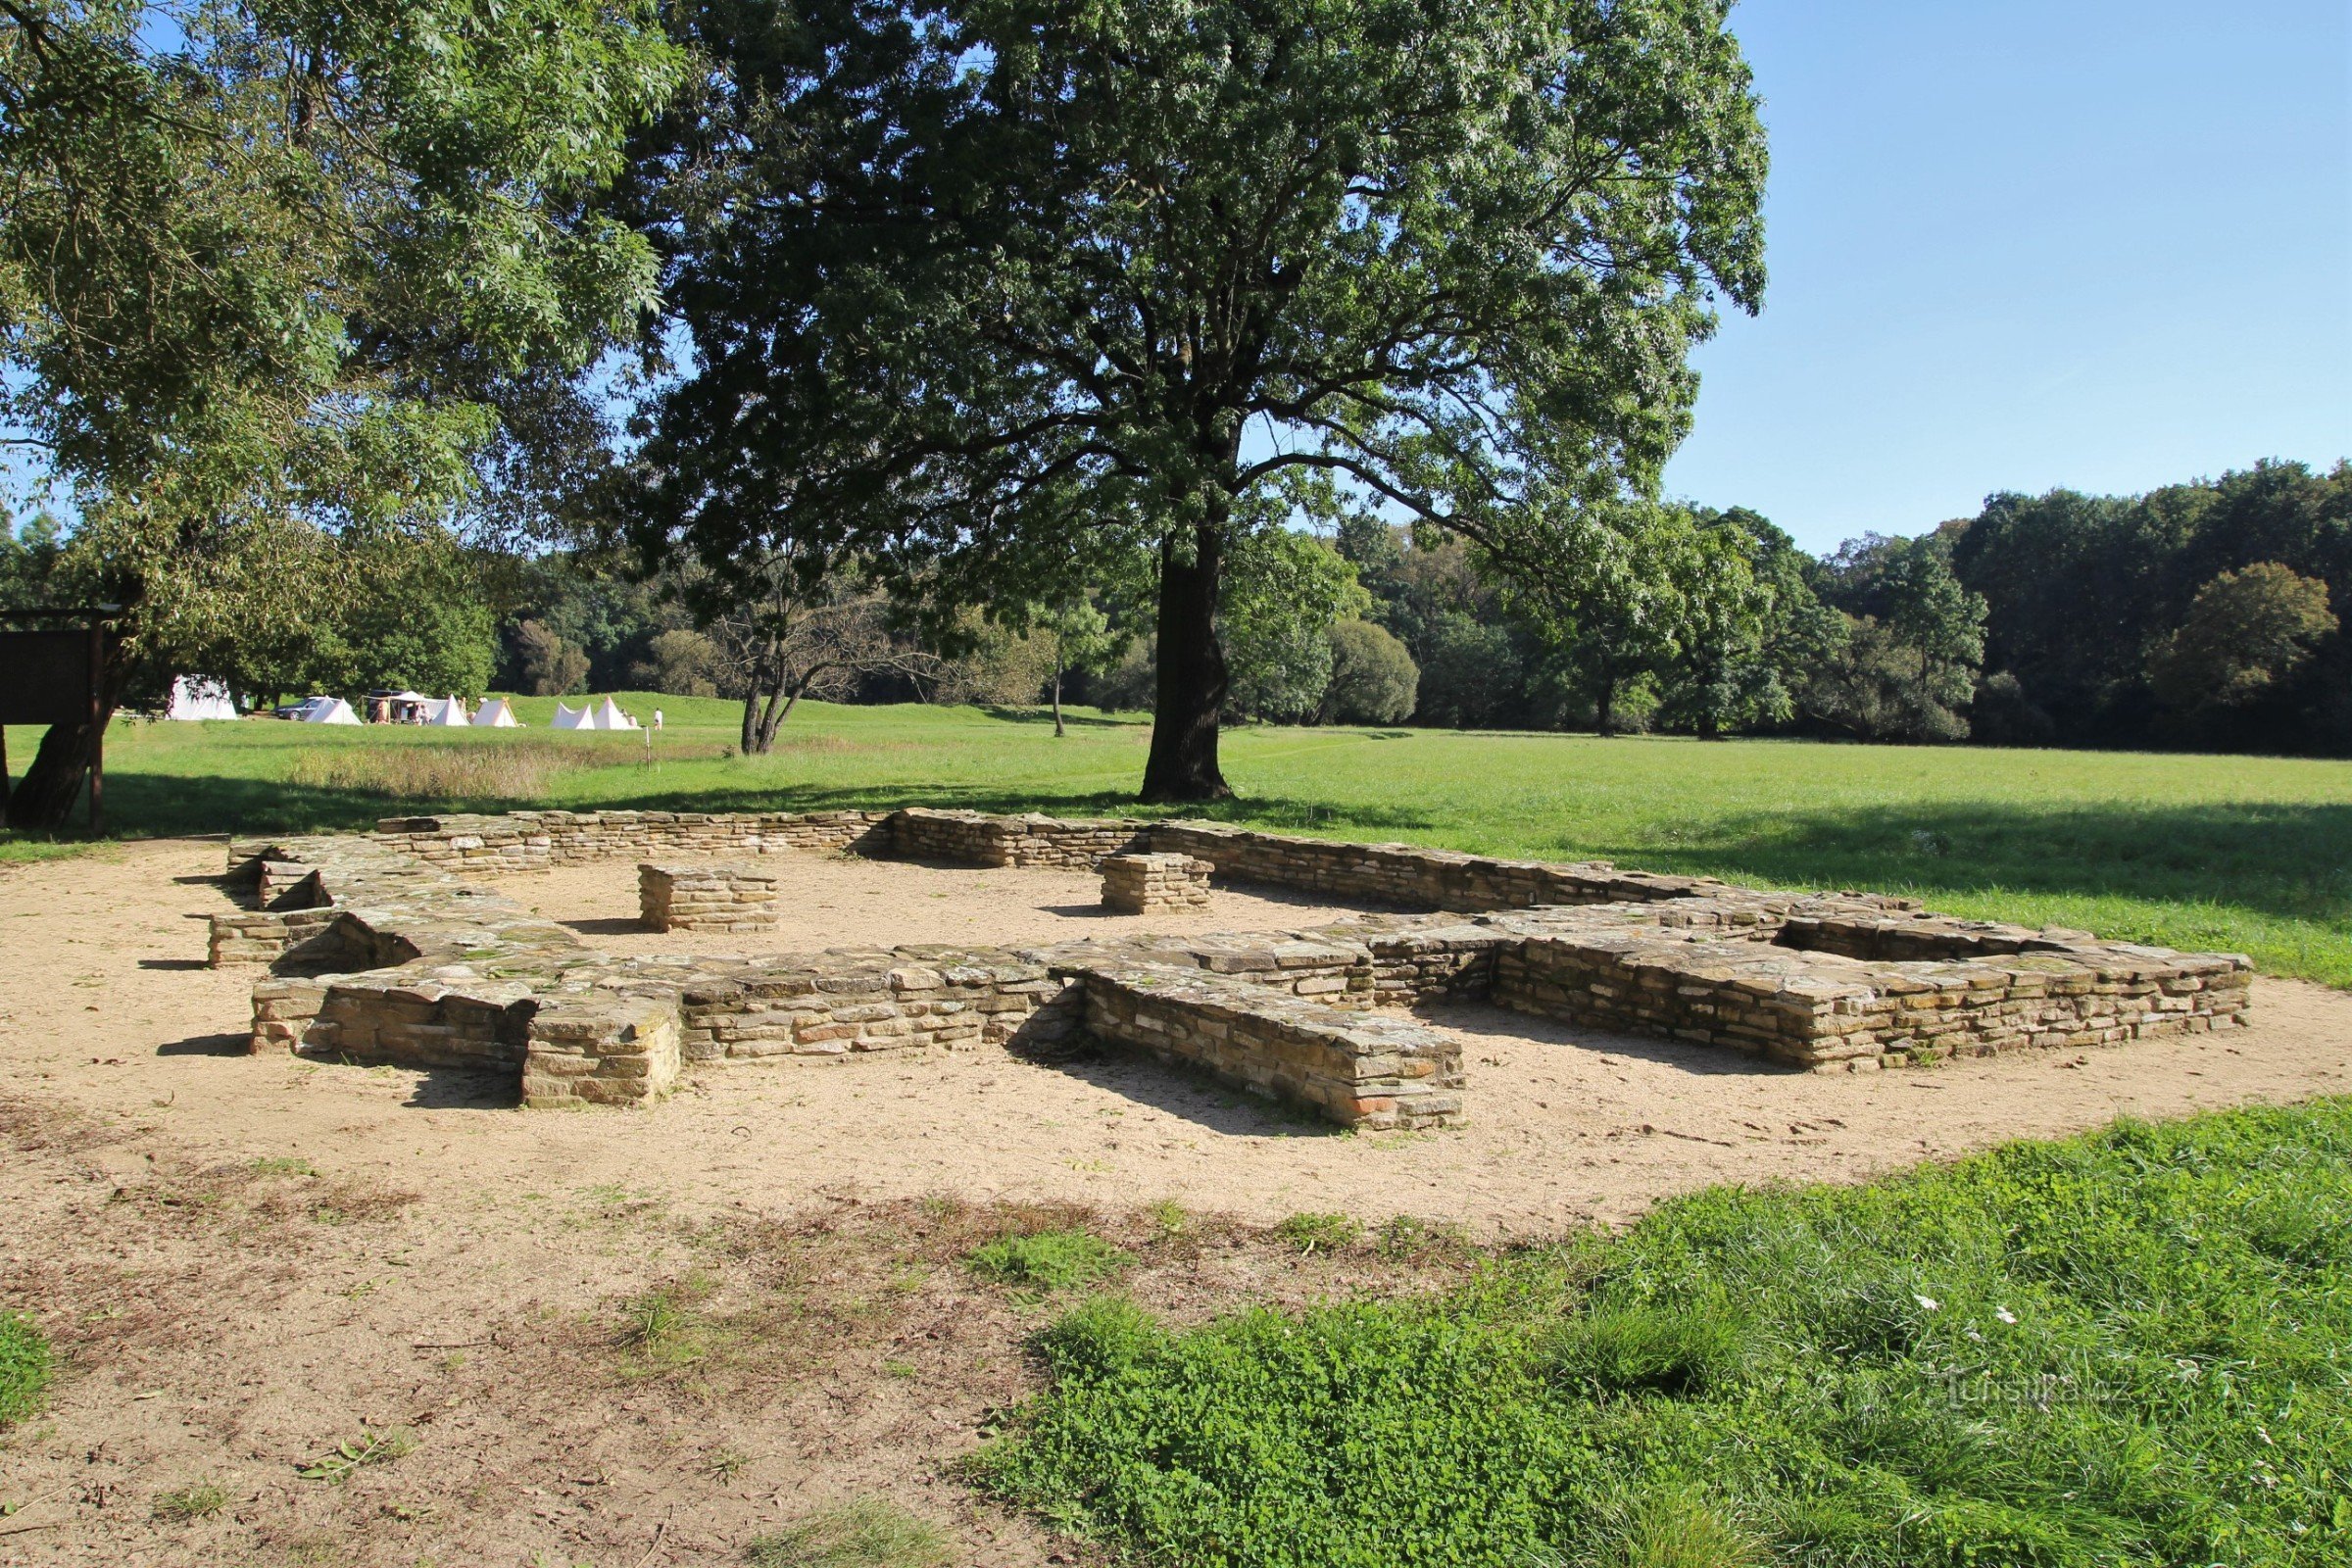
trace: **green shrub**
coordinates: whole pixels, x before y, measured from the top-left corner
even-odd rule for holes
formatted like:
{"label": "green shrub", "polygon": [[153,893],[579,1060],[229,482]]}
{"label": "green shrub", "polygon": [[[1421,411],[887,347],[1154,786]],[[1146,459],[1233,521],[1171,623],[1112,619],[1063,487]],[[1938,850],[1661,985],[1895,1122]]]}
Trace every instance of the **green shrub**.
{"label": "green shrub", "polygon": [[820,1509],[778,1533],[754,1540],[747,1553],[757,1568],[946,1568],[955,1554],[940,1530],[884,1498],[860,1497]]}
{"label": "green shrub", "polygon": [[973,1465],[984,1486],[1139,1558],[1248,1568],[1490,1568],[1795,1564],[1863,1568],[2107,1568],[2141,1562],[2340,1568],[2352,1550],[2352,1298],[2341,1258],[2352,1197],[2352,1100],[2331,1100],[2010,1148],[1865,1187],[1709,1192],[1665,1204],[1622,1236],[1546,1250],[1490,1250],[1468,1283],[1444,1296],[1245,1312],[1179,1332],[1117,1302],[1088,1302],[1040,1339],[1052,1381]]}
{"label": "green shrub", "polygon": [[981,1246],[968,1254],[967,1263],[983,1277],[1001,1283],[1050,1292],[1074,1289],[1121,1272],[1130,1261],[1120,1249],[1083,1230],[1065,1229],[1006,1238]]}
{"label": "green shrub", "polygon": [[0,1428],[21,1421],[37,1409],[53,1373],[53,1357],[48,1342],[29,1318],[15,1312],[0,1311]]}

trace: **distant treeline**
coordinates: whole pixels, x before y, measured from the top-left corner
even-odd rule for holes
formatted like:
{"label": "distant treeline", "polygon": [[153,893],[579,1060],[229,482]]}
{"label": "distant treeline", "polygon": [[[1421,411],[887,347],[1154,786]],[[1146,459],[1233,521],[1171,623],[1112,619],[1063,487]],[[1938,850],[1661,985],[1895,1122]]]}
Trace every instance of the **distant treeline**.
{"label": "distant treeline", "polygon": [[[1887,740],[2352,754],[2352,467],[2280,463],[2130,497],[1994,495],[1980,514],[1910,539],[1868,534],[1817,559],[1744,509],[1686,514],[1696,534],[1735,538],[1745,566],[1736,604],[1709,590],[1704,564],[1651,573],[1642,622],[1557,629],[1521,611],[1462,542],[1361,519],[1269,542],[1239,567],[1224,629],[1237,719],[1410,723],[1450,727],[1803,734]],[[498,654],[501,686],[552,692],[651,685],[732,696],[723,654],[656,584],[626,582],[566,556],[529,562]],[[903,658],[845,671],[825,695],[854,700],[1039,701],[1053,658],[1028,637],[976,626],[966,646],[920,666]],[[1149,709],[1152,674],[1145,585],[1103,585],[1108,652],[1064,671],[1068,699],[1117,709]]]}
{"label": "distant treeline", "polygon": [[[1869,534],[1816,559],[1752,511],[1681,509],[1629,540],[1649,557],[1549,613],[1508,591],[1462,541],[1357,517],[1306,532],[1262,533],[1235,563],[1221,623],[1236,720],[1422,724],[1447,727],[1818,735],[1885,741],[2217,749],[2352,756],[2352,467],[2278,463],[2132,497],[1994,495],[1980,514],[1911,539]],[[695,619],[679,582],[636,579],[592,553],[382,561],[368,578],[376,586],[245,639],[232,682],[257,696],[385,686],[549,694],[629,688],[743,698],[777,689],[835,700],[1037,703],[1050,695],[1125,710],[1152,707],[1150,564],[1016,629],[970,615],[925,629],[880,594],[846,583],[796,608],[789,628]],[[40,517],[0,538],[0,603],[39,600],[57,532]]]}

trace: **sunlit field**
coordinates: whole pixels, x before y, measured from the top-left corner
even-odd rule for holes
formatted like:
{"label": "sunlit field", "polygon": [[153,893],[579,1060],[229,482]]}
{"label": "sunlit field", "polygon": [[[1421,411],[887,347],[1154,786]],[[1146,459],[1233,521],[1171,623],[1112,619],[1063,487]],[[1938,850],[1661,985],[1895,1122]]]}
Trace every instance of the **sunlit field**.
{"label": "sunlit field", "polygon": [[[1237,799],[1198,814],[1354,840],[1391,840],[1543,858],[1606,858],[1634,867],[1716,875],[1761,884],[1914,893],[1959,914],[2085,927],[2111,937],[2249,953],[2265,971],[2352,986],[2352,761],[2260,758],[1389,730],[1247,728],[1228,731],[1223,756]],[[635,807],[717,810],[911,805],[1131,815],[1150,731],[1141,716],[1075,711],[1064,739],[1041,710],[803,705],[768,757],[735,756],[739,709],[727,702],[622,694],[622,705],[643,719],[659,705],[668,723],[658,736],[550,731],[553,699],[519,700],[526,728],[508,731],[322,728],[265,720],[212,724],[119,723],[108,739],[109,831],[128,835],[365,828],[389,812],[454,808]],[[9,753],[21,772],[39,732],[10,730]],[[0,857],[53,853],[64,847],[0,841]]]}

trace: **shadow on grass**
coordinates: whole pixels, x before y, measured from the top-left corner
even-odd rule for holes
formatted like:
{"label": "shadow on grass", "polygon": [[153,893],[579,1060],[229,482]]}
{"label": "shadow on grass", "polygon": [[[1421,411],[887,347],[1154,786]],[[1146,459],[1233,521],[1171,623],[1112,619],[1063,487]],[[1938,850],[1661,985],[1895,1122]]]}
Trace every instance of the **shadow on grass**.
{"label": "shadow on grass", "polygon": [[2163,805],[2131,802],[2022,807],[2006,803],[1959,802],[1755,813],[1681,828],[1675,843],[1568,841],[1580,850],[1651,870],[1714,873],[1788,887],[1938,890],[1973,893],[2016,892],[2214,904],[2290,918],[2344,923],[2352,915],[2352,804],[2209,803]]}
{"label": "shadow on grass", "polygon": [[[1005,722],[1026,725],[1052,725],[1054,718],[1051,710],[1008,707],[998,705],[981,705],[978,710],[990,718]],[[1063,718],[1065,728],[1113,729],[1133,729],[1143,727],[1136,718],[1117,718],[1082,715],[1065,708]]]}

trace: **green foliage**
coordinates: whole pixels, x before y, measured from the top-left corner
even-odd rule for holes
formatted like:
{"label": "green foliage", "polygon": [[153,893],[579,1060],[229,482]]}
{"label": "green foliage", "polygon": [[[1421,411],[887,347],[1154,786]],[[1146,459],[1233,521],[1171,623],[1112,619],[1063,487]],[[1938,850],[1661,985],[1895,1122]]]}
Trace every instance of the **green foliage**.
{"label": "green foliage", "polygon": [[357,1437],[339,1442],[323,1456],[310,1464],[298,1467],[296,1473],[300,1479],[325,1482],[335,1486],[344,1485],[361,1469],[392,1462],[414,1451],[417,1444],[414,1435],[403,1431],[379,1431],[363,1427]]}
{"label": "green foliage", "polygon": [[858,1497],[820,1509],[779,1532],[756,1539],[747,1551],[754,1568],[946,1568],[956,1557],[950,1542],[936,1527],[884,1498]]}
{"label": "green foliage", "polygon": [[710,697],[717,695],[717,680],[723,664],[722,653],[708,635],[687,628],[673,628],[657,633],[649,640],[645,657],[631,665],[630,685],[651,691],[674,695]]}
{"label": "green foliage", "polygon": [[1082,1230],[1064,1229],[1003,1238],[973,1250],[966,1261],[984,1279],[1050,1292],[1075,1289],[1122,1271],[1130,1262],[1125,1252],[1112,1244]]}
{"label": "green foliage", "polygon": [[[656,296],[653,247],[594,209],[597,192],[620,168],[624,141],[668,92],[682,66],[646,0],[413,0],[247,6],[31,0],[0,9],[0,178],[12,194],[0,213],[0,414],[40,447],[53,476],[72,488],[78,517],[56,573],[66,598],[124,606],[108,705],[142,673],[149,684],[272,627],[349,605],[350,580],[321,577],[318,562],[407,537],[428,542],[467,506],[491,466],[560,409],[579,410],[570,375],[633,329]],[[11,821],[52,827],[62,818],[95,737],[60,726],[10,805]]]}
{"label": "green foliage", "polygon": [[[1754,1536],[1694,1485],[1669,1483],[1628,1498],[1612,1498],[1593,1533],[1594,1544],[1578,1559],[1589,1568],[1762,1568],[1776,1559]],[[1545,1568],[1562,1561],[1554,1553],[1531,1553],[1532,1568]]]}
{"label": "green foliage", "polygon": [[2337,617],[2329,611],[2328,585],[2269,561],[2220,574],[2198,590],[2180,626],[2157,644],[2149,657],[2148,683],[2160,699],[2182,712],[2241,706],[2282,683],[2309,659],[2314,645],[2338,629]]}
{"label": "green foliage", "polygon": [[1209,1564],[1419,1565],[1839,1563],[1854,1568],[2101,1568],[2121,1562],[2334,1564],[2352,1549],[2352,1388],[2344,1360],[2352,1324],[2339,1237],[2352,1231],[2352,1101],[2335,1100],[2012,1148],[1867,1187],[1708,1192],[1665,1205],[1623,1236],[1579,1250],[1495,1253],[1472,1282],[1444,1297],[1247,1313],[1173,1332],[1093,1304],[1054,1330],[1054,1381],[977,1466],[989,1485],[1055,1520],[1154,1558]]}
{"label": "green foliage", "polygon": [[1951,565],[1953,545],[1949,532],[1940,531],[1909,540],[1869,534],[1844,546],[1819,569],[1821,598],[1846,613],[1844,636],[1828,646],[1800,701],[1815,719],[1866,738],[1934,741],[1965,740],[1970,731],[1969,713],[1984,657],[1987,602],[1960,582]]}
{"label": "green foliage", "polygon": [[1301,722],[1320,712],[1333,678],[1336,651],[1330,635],[1336,622],[1361,613],[1370,604],[1350,565],[1323,540],[1276,525],[1245,537],[1232,556],[1217,628],[1232,680],[1226,707],[1233,716],[1276,722]]}
{"label": "green foliage", "polygon": [[54,1371],[50,1344],[30,1318],[16,1312],[0,1311],[0,1429],[19,1422],[37,1409]]}
{"label": "green foliage", "polygon": [[526,618],[515,623],[510,635],[509,659],[517,690],[532,696],[561,696],[585,691],[590,665],[586,654],[540,621]]}
{"label": "green foliage", "polygon": [[1419,671],[1404,644],[1384,628],[1367,620],[1348,618],[1336,621],[1328,631],[1332,668],[1319,714],[1323,720],[1353,724],[1396,724],[1411,716],[1417,704]]}
{"label": "green foliage", "polygon": [[[2070,744],[2128,745],[2180,738],[2184,704],[2161,702],[2155,681],[2166,643],[2185,626],[2196,597],[2220,576],[2270,563],[2327,586],[2329,612],[2340,625],[2352,612],[2352,463],[2317,472],[2300,463],[2267,463],[2212,480],[2167,486],[2133,497],[2098,497],[2058,490],[2038,497],[1997,494],[1957,532],[1952,559],[1963,583],[1988,600],[1986,667],[2016,683],[2014,708],[2031,721],[2027,736]],[[2204,705],[2189,724],[2199,742],[2251,750],[2352,753],[2352,642],[2339,631],[2304,638],[2292,613],[2280,626],[2306,659],[2276,645],[2255,664],[2278,671],[2242,704]],[[2198,659],[2225,684],[2233,679],[2230,660]],[[2190,697],[2185,679],[2171,685],[2175,697]]]}
{"label": "green foliage", "polygon": [[[650,218],[676,247],[675,298],[697,352],[694,371],[661,399],[637,525],[646,549],[720,562],[785,533],[879,561],[930,597],[975,603],[1050,598],[1077,563],[1140,547],[1159,559],[1160,710],[1145,793],[1194,800],[1222,793],[1216,755],[1221,580],[1285,493],[1306,480],[1485,538],[1511,530],[1509,502],[1544,485],[1647,489],[1681,434],[1695,382],[1685,362],[1723,299],[1751,310],[1760,297],[1763,139],[1746,70],[1721,5],[1188,0],[1123,8],[1033,0],[980,7],[861,1],[774,25],[765,13],[708,7],[687,24],[715,63],[709,97],[646,149]],[[1294,712],[1295,670],[1248,708]]]}

